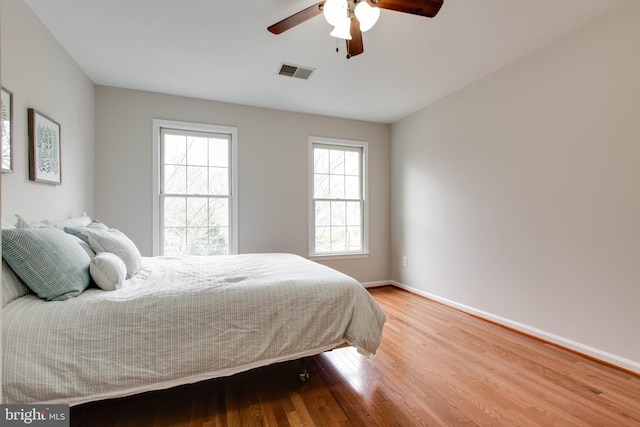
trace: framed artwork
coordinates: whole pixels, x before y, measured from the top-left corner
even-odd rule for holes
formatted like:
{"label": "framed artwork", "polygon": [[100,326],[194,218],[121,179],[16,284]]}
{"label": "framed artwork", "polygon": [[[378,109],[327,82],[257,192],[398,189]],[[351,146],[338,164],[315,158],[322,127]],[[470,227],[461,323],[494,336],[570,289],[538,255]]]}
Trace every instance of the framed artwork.
{"label": "framed artwork", "polygon": [[1,88],[0,105],[0,120],[2,131],[2,165],[1,169],[3,173],[13,172],[13,123],[13,96],[12,92],[3,87]]}
{"label": "framed artwork", "polygon": [[29,155],[29,179],[33,181],[54,184],[61,184],[61,129],[60,124],[34,109],[28,108],[28,115]]}

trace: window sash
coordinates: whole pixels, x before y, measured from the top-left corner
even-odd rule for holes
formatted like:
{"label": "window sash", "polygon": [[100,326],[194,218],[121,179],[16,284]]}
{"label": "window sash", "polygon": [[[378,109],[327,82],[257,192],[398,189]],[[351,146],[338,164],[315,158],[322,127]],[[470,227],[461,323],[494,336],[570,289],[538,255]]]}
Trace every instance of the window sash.
{"label": "window sash", "polygon": [[[203,195],[202,193],[186,191],[189,189],[188,181],[189,177],[189,172],[191,168],[206,168],[208,188],[211,182],[210,169],[226,169],[226,192],[208,192],[204,195],[215,196],[232,195],[234,190],[232,176],[232,142],[231,135],[211,132],[203,132],[174,129],[170,128],[160,128],[160,194],[169,195]],[[222,140],[226,141],[227,149],[227,155],[226,166],[194,165],[185,160],[184,164],[168,163],[165,160],[166,149],[165,151],[166,138],[170,136],[184,137],[191,137]],[[185,167],[185,186],[186,190],[182,192],[166,192],[165,189],[166,182],[165,177],[167,166],[180,167]],[[185,154],[188,156],[188,146]]]}
{"label": "window sash", "polygon": [[[230,229],[231,221],[230,196],[175,195],[166,195],[161,195],[161,209],[160,213],[161,223],[161,233],[160,237],[163,255],[213,255],[228,254],[230,247]],[[183,204],[180,221],[175,223],[169,223],[165,221],[166,203],[173,200],[177,201],[177,205]],[[221,201],[223,202],[218,204],[225,208],[222,215],[216,215],[216,207],[212,204]],[[182,233],[182,251],[175,250],[179,234]],[[167,253],[168,245],[174,245],[174,250]],[[206,240],[205,246],[198,247],[198,242]],[[198,209],[204,207],[205,211],[201,213]],[[201,236],[195,235],[196,230]],[[225,242],[224,247],[219,243]]]}

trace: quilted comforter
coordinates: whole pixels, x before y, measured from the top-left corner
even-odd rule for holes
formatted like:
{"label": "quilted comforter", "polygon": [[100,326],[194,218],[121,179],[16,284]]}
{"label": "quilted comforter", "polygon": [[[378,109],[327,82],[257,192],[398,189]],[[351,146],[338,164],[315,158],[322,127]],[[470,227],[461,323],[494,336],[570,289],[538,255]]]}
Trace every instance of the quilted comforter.
{"label": "quilted comforter", "polygon": [[143,269],[120,289],[110,292],[90,288],[76,298],[59,302],[48,302],[31,295],[23,296],[3,308],[3,403],[34,403],[39,402],[75,404],[138,393],[228,375],[277,362],[316,354],[344,343],[357,347],[362,354],[373,354],[379,346],[385,315],[367,291],[353,278],[298,256],[287,254],[253,254],[225,256],[173,258],[167,257],[145,258]]}

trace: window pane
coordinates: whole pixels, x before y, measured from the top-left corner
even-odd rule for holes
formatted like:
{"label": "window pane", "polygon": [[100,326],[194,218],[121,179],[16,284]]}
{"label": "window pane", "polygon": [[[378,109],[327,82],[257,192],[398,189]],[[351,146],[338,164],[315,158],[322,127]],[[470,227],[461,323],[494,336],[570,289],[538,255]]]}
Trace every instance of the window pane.
{"label": "window pane", "polygon": [[167,134],[164,137],[164,164],[182,165],[186,165],[186,136]]}
{"label": "window pane", "polygon": [[360,180],[358,176],[345,176],[344,180],[345,186],[345,198],[350,199],[360,199]]}
{"label": "window pane", "polygon": [[343,199],[345,196],[345,184],[344,175],[330,175],[329,179],[330,185],[330,193],[329,198],[336,199]]}
{"label": "window pane", "polygon": [[347,250],[346,237],[346,227],[331,227],[331,252],[344,252]]}
{"label": "window pane", "polygon": [[182,166],[166,165],[164,168],[164,185],[163,190],[165,194],[182,194],[186,193],[186,176],[187,170],[186,166]]}
{"label": "window pane", "polygon": [[314,172],[322,174],[329,174],[329,150],[318,148],[314,148]]}
{"label": "window pane", "polygon": [[187,198],[187,216],[186,225],[189,227],[208,227],[208,199],[204,198]]}
{"label": "window pane", "polygon": [[348,251],[358,251],[362,250],[362,246],[361,229],[360,227],[346,227],[346,245]]}
{"label": "window pane", "polygon": [[181,197],[176,198],[172,197],[168,197],[164,199],[163,219],[164,218],[163,227],[184,227],[186,219],[186,199]]}
{"label": "window pane", "polygon": [[331,202],[327,201],[317,201],[315,204],[315,222],[316,226],[331,226]]}
{"label": "window pane", "polygon": [[189,227],[187,230],[187,255],[208,255],[208,227]]}
{"label": "window pane", "polygon": [[351,226],[360,226],[362,222],[361,211],[361,202],[347,202],[346,209],[346,225]]}
{"label": "window pane", "polygon": [[187,194],[193,194],[204,195],[208,194],[208,169],[210,168],[199,166],[187,166]]}
{"label": "window pane", "polygon": [[229,227],[211,227],[209,230],[209,249],[208,255],[222,255],[228,253],[229,241],[228,232],[229,234]]}
{"label": "window pane", "polygon": [[345,151],[345,175],[351,175],[360,176],[360,153],[352,151]]}
{"label": "window pane", "polygon": [[346,202],[338,201],[331,201],[331,226],[342,226],[346,225]]}
{"label": "window pane", "polygon": [[201,137],[187,136],[187,164],[191,165],[200,166],[208,166],[208,144],[209,138]]}
{"label": "window pane", "polygon": [[314,174],[314,198],[320,199],[329,198],[330,194],[329,183],[329,174]]}
{"label": "window pane", "polygon": [[340,150],[330,150],[330,174],[337,174],[344,175],[345,171],[345,167],[344,163],[345,159],[344,151]]}
{"label": "window pane", "polygon": [[317,252],[331,252],[331,236],[330,227],[315,227],[315,247]]}
{"label": "window pane", "polygon": [[229,168],[214,167],[210,167],[209,170],[209,189],[208,194],[213,195],[229,195]]}
{"label": "window pane", "polygon": [[229,142],[227,139],[209,138],[209,166],[223,167],[227,168],[229,165],[229,154],[228,150],[229,146]]}
{"label": "window pane", "polygon": [[185,254],[186,246],[186,228],[165,228],[163,238],[164,243],[163,254],[169,256],[180,256]]}
{"label": "window pane", "polygon": [[228,199],[208,199],[209,207],[209,215],[208,222],[210,227],[228,227],[229,223],[229,216]]}

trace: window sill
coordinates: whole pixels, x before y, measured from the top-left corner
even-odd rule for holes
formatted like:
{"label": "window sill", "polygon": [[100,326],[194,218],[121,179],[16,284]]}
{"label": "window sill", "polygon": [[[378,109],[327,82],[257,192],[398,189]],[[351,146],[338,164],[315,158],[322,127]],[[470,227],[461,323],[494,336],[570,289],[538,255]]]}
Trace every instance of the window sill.
{"label": "window sill", "polygon": [[317,260],[332,260],[347,259],[368,258],[370,252],[360,252],[356,253],[342,253],[320,254],[310,254],[308,258],[312,260],[316,259]]}

